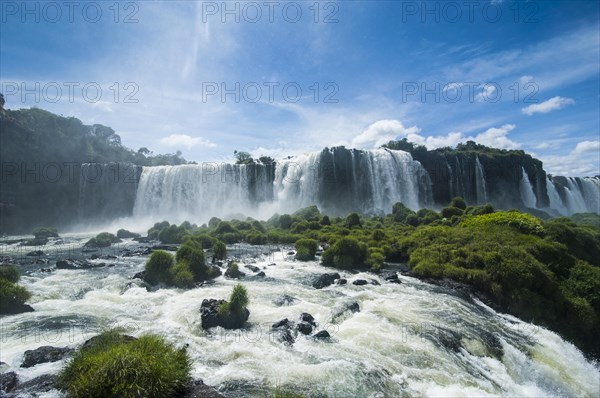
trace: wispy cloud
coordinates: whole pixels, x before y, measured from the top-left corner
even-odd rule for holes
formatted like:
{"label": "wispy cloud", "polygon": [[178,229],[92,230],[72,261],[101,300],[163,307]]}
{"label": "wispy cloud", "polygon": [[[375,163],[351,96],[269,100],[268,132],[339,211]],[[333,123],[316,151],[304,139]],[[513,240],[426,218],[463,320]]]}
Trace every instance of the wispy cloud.
{"label": "wispy cloud", "polygon": [[171,134],[170,136],[164,137],[159,141],[162,146],[181,149],[184,148],[190,149],[196,147],[213,148],[217,146],[210,141],[201,137],[193,137],[189,135],[183,134]]}
{"label": "wispy cloud", "polygon": [[538,104],[533,104],[526,107],[522,108],[522,113],[530,116],[536,113],[540,113],[544,114],[548,113],[552,111],[561,109],[568,105],[574,104],[575,102],[573,99],[556,96]]}

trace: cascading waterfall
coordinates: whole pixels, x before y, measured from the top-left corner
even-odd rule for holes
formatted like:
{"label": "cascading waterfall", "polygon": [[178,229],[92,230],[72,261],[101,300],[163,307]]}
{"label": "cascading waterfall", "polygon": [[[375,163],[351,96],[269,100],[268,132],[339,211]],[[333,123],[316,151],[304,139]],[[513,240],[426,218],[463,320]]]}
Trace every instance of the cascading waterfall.
{"label": "cascading waterfall", "polygon": [[487,194],[486,189],[485,174],[482,166],[479,160],[479,156],[476,156],[475,168],[476,184],[477,202],[481,204],[487,202]]}
{"label": "cascading waterfall", "polygon": [[554,210],[561,214],[565,215],[569,213],[560,196],[556,188],[555,184],[550,177],[547,177],[546,188],[547,186],[547,191],[549,199],[550,209]]}
{"label": "cascading waterfall", "polygon": [[524,168],[522,168],[522,176],[520,182],[519,188],[522,201],[525,206],[529,208],[536,208],[536,197],[532,186],[530,182],[527,174]]}
{"label": "cascading waterfall", "polygon": [[211,216],[226,217],[234,214],[268,217],[274,212],[287,213],[315,204],[322,210],[332,214],[343,214],[350,211],[369,213],[390,212],[394,203],[401,202],[415,210],[432,203],[431,182],[427,173],[407,152],[382,149],[364,151],[333,148],[321,152],[301,155],[277,163],[272,179],[265,165],[192,165],[151,167],[143,169],[134,208],[134,217],[150,216],[178,220],[204,220]]}

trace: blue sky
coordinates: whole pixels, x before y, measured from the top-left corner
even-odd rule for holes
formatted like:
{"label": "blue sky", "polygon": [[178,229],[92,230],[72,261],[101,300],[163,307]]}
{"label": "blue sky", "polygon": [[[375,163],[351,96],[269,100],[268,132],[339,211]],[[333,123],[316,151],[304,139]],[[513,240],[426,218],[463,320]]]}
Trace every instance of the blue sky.
{"label": "blue sky", "polygon": [[135,149],[145,146],[156,152],[182,151],[186,159],[198,161],[227,161],[236,149],[279,157],[335,145],[370,149],[394,138],[405,138],[434,148],[472,139],[490,146],[522,149],[543,160],[546,170],[556,175],[600,175],[600,45],[599,6],[597,1],[329,1],[311,2],[202,2],[180,1],[112,2],[2,2],[0,37],[0,78],[9,109],[34,106],[81,119],[86,124],[99,123],[113,127],[126,145]]}

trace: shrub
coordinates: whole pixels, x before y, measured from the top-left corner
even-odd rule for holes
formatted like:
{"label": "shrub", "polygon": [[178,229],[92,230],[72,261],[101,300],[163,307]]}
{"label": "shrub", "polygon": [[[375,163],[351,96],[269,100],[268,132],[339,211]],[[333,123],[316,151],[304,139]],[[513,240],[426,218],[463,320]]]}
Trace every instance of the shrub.
{"label": "shrub", "polygon": [[194,275],[186,262],[177,262],[171,269],[171,280],[173,284],[177,287],[182,288],[189,288],[194,286]]}
{"label": "shrub", "polygon": [[371,247],[368,251],[368,259],[366,260],[366,264],[370,266],[373,271],[379,270],[383,264],[385,258],[383,253],[383,249]]}
{"label": "shrub", "polygon": [[208,272],[208,268],[205,263],[205,259],[204,252],[199,248],[184,244],[177,249],[176,258],[177,263],[185,263],[192,275],[194,280],[199,281],[205,280],[209,277]]}
{"label": "shrub", "polygon": [[20,274],[17,268],[13,266],[4,266],[0,265],[0,279],[3,279],[13,283],[17,283],[18,282],[20,278]]}
{"label": "shrub", "polygon": [[417,212],[417,216],[419,217],[420,224],[424,224],[426,225],[430,224],[435,221],[440,219],[440,215],[434,211],[433,210],[424,208],[425,209],[421,209]]}
{"label": "shrub", "polygon": [[406,218],[405,222],[408,226],[409,225],[416,227],[419,225],[419,218],[414,214],[409,214]]}
{"label": "shrub", "polygon": [[240,278],[242,275],[240,271],[239,272],[239,267],[237,263],[233,261],[231,261],[230,263],[229,261],[227,268],[225,272],[225,276],[231,278]]}
{"label": "shrub", "polygon": [[219,241],[216,241],[213,245],[213,257],[218,260],[223,260],[226,258],[227,252],[226,246],[223,242]]}
{"label": "shrub", "polygon": [[182,243],[186,235],[188,230],[181,226],[177,226],[173,224],[161,230],[158,235],[158,239],[163,243],[168,244],[175,244]]}
{"label": "shrub", "polygon": [[406,218],[411,214],[415,214],[413,211],[406,207],[403,203],[399,202],[398,202],[393,205],[392,211],[393,219],[398,222],[405,222]]}
{"label": "shrub", "polygon": [[209,228],[216,228],[222,220],[216,217],[213,217],[209,220],[208,224]]}
{"label": "shrub", "polygon": [[455,207],[446,207],[441,210],[441,216],[445,218],[450,219],[454,216],[459,216],[463,215],[463,211],[459,208]]}
{"label": "shrub", "polygon": [[57,237],[59,236],[56,228],[50,227],[38,227],[33,230],[32,233],[35,237],[37,239],[53,237]]}
{"label": "shrub", "polygon": [[171,254],[161,250],[157,250],[152,253],[145,265],[146,275],[147,281],[152,284],[163,283],[169,284],[171,275],[170,270],[174,263],[174,259]]}
{"label": "shrub", "polygon": [[264,234],[253,230],[246,235],[246,240],[249,244],[254,245],[262,245],[266,244],[267,240],[267,236]]}
{"label": "shrub", "polygon": [[513,211],[511,212],[497,212],[476,216],[469,217],[462,221],[460,225],[463,227],[470,227],[475,228],[488,225],[506,225],[516,229],[521,232],[527,234],[544,235],[544,227],[539,219],[529,214]]}
{"label": "shrub", "polygon": [[293,213],[293,216],[300,217],[308,221],[314,221],[319,220],[321,214],[317,206],[313,205],[300,209]]}
{"label": "shrub", "polygon": [[84,246],[89,247],[98,247],[96,248],[108,247],[112,244],[122,242],[119,238],[112,234],[107,232],[103,232],[94,237],[87,241]]}
{"label": "shrub", "polygon": [[330,219],[327,215],[323,216],[323,217],[320,222],[321,225],[326,226],[331,225],[331,223]]}
{"label": "shrub", "polygon": [[316,252],[318,248],[318,242],[313,239],[300,239],[295,242],[295,248],[297,252],[296,254],[296,258],[301,261],[309,261],[314,260]]}
{"label": "shrub", "polygon": [[297,222],[293,222],[290,228],[290,232],[296,234],[303,232],[309,229],[309,225],[308,222],[304,221],[295,221]]}
{"label": "shrub", "polygon": [[355,213],[350,213],[346,218],[346,227],[351,228],[356,226],[360,227],[361,226],[361,222],[359,214]]}
{"label": "shrub", "polygon": [[150,397],[174,397],[179,395],[185,388],[190,379],[191,363],[185,349],[177,349],[160,337],[153,335],[146,335],[134,340],[121,339],[113,330],[102,334],[94,345],[79,350],[60,373],[58,379],[58,384],[69,396],[74,398],[85,397],[125,398]]}
{"label": "shrub", "polygon": [[12,308],[21,306],[32,296],[25,288],[14,283],[7,279],[0,278],[0,314],[10,313]]}
{"label": "shrub", "polygon": [[228,222],[226,221],[220,221],[217,226],[215,230],[216,234],[234,233],[238,231]]}
{"label": "shrub", "polygon": [[167,221],[162,221],[164,222],[155,223],[153,227],[149,229],[147,234],[149,238],[156,239],[158,239],[158,236],[161,230],[169,226],[171,224]]}
{"label": "shrub", "polygon": [[364,243],[360,243],[354,238],[344,237],[338,240],[323,253],[322,260],[323,265],[327,265],[345,269],[360,267],[364,266],[367,258],[367,247]]}
{"label": "shrub", "polygon": [[371,236],[371,240],[372,239],[375,241],[380,241],[384,239],[385,237],[385,233],[380,229],[376,229],[372,232]]}
{"label": "shrub", "polygon": [[134,233],[124,229],[119,229],[117,232],[117,238],[123,239],[132,238],[136,238],[140,237],[140,234]]}
{"label": "shrub", "polygon": [[473,206],[469,207],[465,210],[465,214],[474,215],[478,215],[489,214],[494,212],[494,208],[489,204],[486,204],[478,206]]}
{"label": "shrub", "polygon": [[248,305],[249,301],[248,294],[246,289],[241,283],[237,283],[234,287],[229,299],[228,304],[229,302],[229,310],[235,314],[241,313],[244,308]]}
{"label": "shrub", "polygon": [[456,197],[452,199],[449,204],[448,207],[454,207],[458,208],[462,210],[465,210],[467,206],[463,198],[461,197]]}
{"label": "shrub", "polygon": [[279,225],[279,228],[284,229],[289,229],[291,226],[293,222],[293,219],[291,215],[287,214],[284,214],[280,216],[278,221]]}
{"label": "shrub", "polygon": [[199,235],[195,235],[189,236],[184,240],[183,244],[190,244],[199,248],[203,250],[212,248],[214,243],[218,240],[206,234],[201,234]]}

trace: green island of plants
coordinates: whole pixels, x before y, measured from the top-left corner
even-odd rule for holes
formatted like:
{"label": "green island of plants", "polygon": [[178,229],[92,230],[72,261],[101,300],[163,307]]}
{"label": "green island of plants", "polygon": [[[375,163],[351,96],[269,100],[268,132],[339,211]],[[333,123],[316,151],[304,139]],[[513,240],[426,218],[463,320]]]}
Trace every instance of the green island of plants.
{"label": "green island of plants", "polygon": [[12,314],[27,311],[32,311],[24,304],[32,295],[23,287],[17,284],[20,279],[20,274],[17,268],[13,266],[0,266],[0,314]]}
{"label": "green island of plants", "polygon": [[103,333],[91,340],[92,344],[86,344],[71,358],[58,376],[58,385],[72,398],[89,397],[126,398],[148,397],[165,398],[180,396],[190,379],[191,361],[184,348],[178,349],[157,335],[145,335],[136,339],[123,337],[118,330],[114,329]]}

